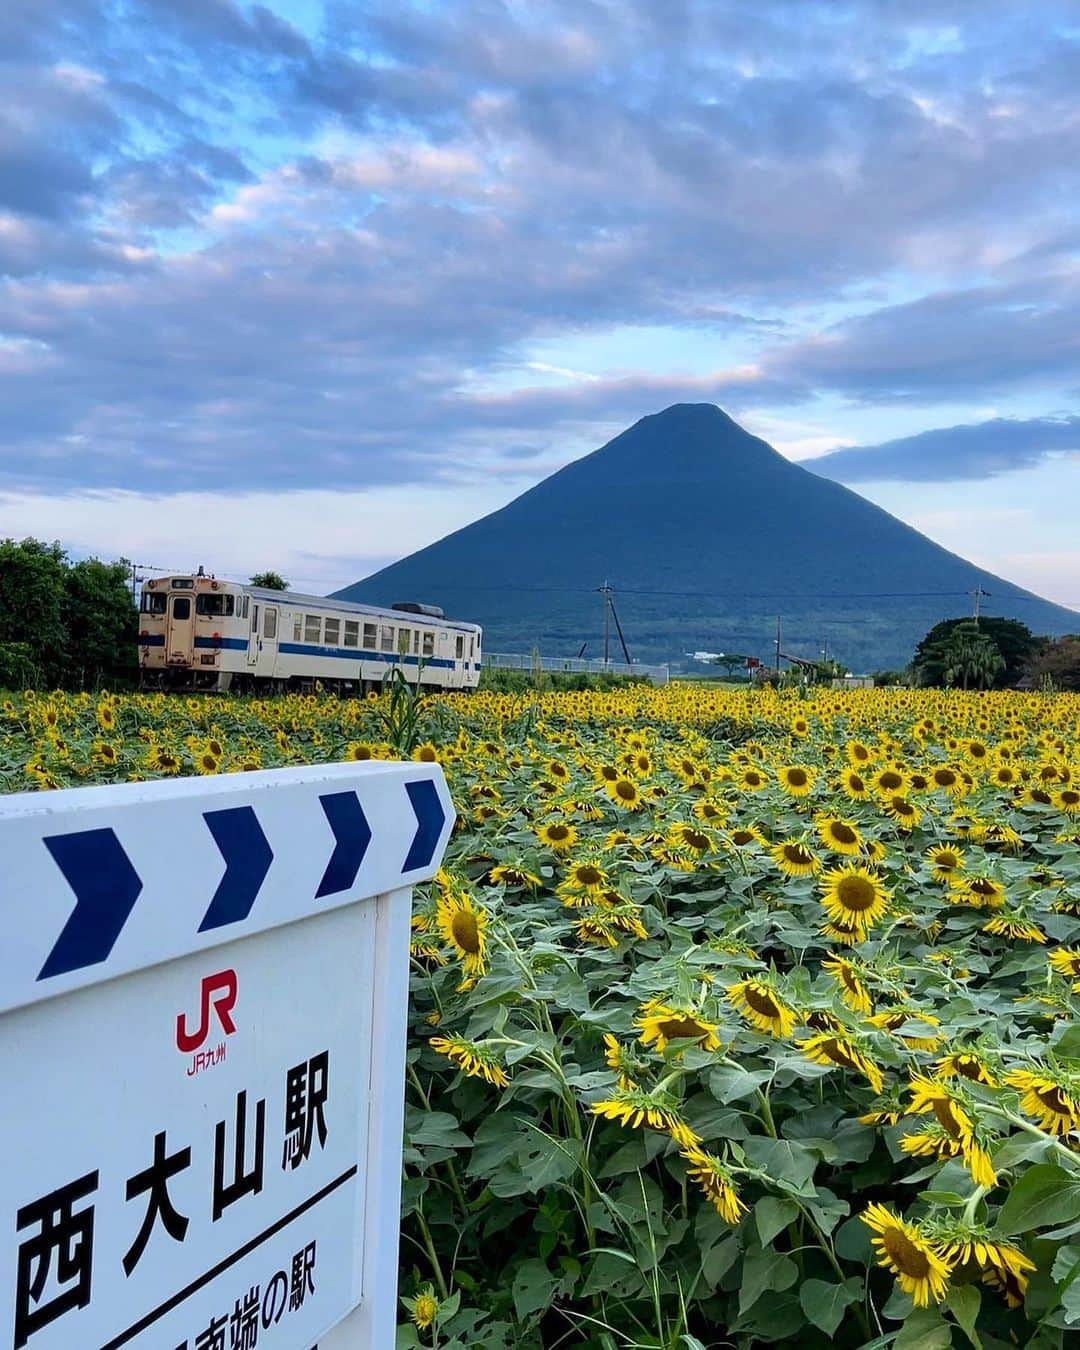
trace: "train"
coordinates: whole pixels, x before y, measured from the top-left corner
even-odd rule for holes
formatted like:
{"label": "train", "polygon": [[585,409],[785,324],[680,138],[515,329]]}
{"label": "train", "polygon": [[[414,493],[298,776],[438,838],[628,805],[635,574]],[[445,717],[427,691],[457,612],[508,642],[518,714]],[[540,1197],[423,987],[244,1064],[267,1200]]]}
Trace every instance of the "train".
{"label": "train", "polygon": [[482,666],[482,628],[476,624],[447,620],[437,606],[403,601],[386,608],[220,580],[200,569],[197,573],[145,580],[140,594],[138,648],[141,687],[239,692],[328,689],[361,696],[379,688],[391,669],[400,669],[407,679],[425,689],[475,690]]}

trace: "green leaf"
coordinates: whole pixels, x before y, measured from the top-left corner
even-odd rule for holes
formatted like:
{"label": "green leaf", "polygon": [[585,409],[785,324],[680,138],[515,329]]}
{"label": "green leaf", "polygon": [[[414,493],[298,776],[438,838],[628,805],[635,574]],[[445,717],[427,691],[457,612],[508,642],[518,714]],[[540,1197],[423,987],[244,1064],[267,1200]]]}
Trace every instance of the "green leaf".
{"label": "green leaf", "polygon": [[1051,1270],[1051,1278],[1058,1285],[1069,1277],[1080,1258],[1080,1247],[1070,1245],[1061,1247],[1055,1257]]}
{"label": "green leaf", "polygon": [[790,1288],[798,1277],[798,1267],[790,1257],[769,1249],[748,1253],[744,1259],[739,1297],[740,1316],[750,1309],[765,1292],[772,1290],[781,1291]]}
{"label": "green leaf", "polygon": [[950,1350],[953,1338],[950,1326],[942,1320],[940,1313],[935,1309],[915,1310],[905,1321],[894,1342],[894,1350]]}
{"label": "green leaf", "polygon": [[785,1183],[795,1193],[813,1197],[814,1191],[811,1181],[817,1160],[813,1152],[799,1144],[788,1140],[754,1136],[746,1140],[743,1145],[746,1155],[776,1183]]}
{"label": "green leaf", "polygon": [[406,1128],[407,1140],[414,1146],[437,1146],[447,1148],[469,1147],[472,1142],[458,1127],[460,1122],[453,1115],[443,1112],[429,1112],[410,1107]]}
{"label": "green leaf", "polygon": [[1039,1164],[1029,1168],[1011,1190],[998,1216],[997,1225],[1002,1232],[1009,1234],[1025,1233],[1042,1226],[1066,1223],[1080,1216],[1080,1186],[1075,1175],[1054,1164]]}
{"label": "green leaf", "polygon": [[726,1104],[749,1097],[771,1078],[773,1072],[769,1069],[752,1071],[740,1067],[720,1066],[711,1071],[708,1076],[708,1084],[710,1092],[721,1104]]}
{"label": "green leaf", "polygon": [[846,1307],[858,1301],[861,1295],[861,1283],[856,1279],[843,1284],[835,1284],[815,1279],[807,1279],[800,1287],[799,1298],[803,1311],[810,1322],[831,1337],[843,1319]]}
{"label": "green leaf", "polygon": [[767,1247],[772,1241],[774,1237],[798,1217],[798,1205],[793,1200],[771,1197],[762,1197],[754,1207],[754,1218],[762,1247]]}
{"label": "green leaf", "polygon": [[976,1350],[981,1350],[981,1341],[975,1329],[975,1325],[981,1308],[981,1293],[977,1287],[971,1284],[952,1286],[947,1295],[946,1304]]}
{"label": "green leaf", "polygon": [[519,1320],[524,1321],[534,1314],[546,1309],[551,1303],[561,1277],[551,1272],[542,1261],[531,1259],[522,1263],[515,1273],[511,1289],[516,1313]]}
{"label": "green leaf", "polygon": [[1080,1026],[1065,1024],[1061,1034],[1051,1044],[1055,1055],[1060,1059],[1080,1060]]}

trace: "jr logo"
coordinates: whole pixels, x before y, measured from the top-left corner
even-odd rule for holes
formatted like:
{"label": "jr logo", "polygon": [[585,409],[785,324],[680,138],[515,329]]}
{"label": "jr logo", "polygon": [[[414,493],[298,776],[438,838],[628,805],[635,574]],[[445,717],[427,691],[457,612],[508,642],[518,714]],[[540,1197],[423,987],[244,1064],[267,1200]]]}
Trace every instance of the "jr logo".
{"label": "jr logo", "polygon": [[237,999],[238,985],[236,972],[232,969],[226,969],[205,977],[201,980],[199,1023],[197,1030],[193,1034],[188,1030],[186,1013],[178,1014],[176,1020],[176,1047],[181,1052],[187,1054],[197,1050],[204,1044],[210,1034],[212,1012],[216,1017],[225,1035],[231,1035],[237,1029],[231,1015]]}

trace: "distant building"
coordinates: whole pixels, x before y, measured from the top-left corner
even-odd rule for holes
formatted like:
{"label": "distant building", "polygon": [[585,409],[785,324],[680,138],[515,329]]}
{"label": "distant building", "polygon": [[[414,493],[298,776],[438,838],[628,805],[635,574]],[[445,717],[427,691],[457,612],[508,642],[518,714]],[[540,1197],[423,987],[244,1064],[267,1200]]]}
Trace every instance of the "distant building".
{"label": "distant building", "polygon": [[831,684],[832,689],[865,689],[874,687],[874,680],[872,676],[866,675],[853,675],[849,674],[842,677],[836,677],[832,679]]}

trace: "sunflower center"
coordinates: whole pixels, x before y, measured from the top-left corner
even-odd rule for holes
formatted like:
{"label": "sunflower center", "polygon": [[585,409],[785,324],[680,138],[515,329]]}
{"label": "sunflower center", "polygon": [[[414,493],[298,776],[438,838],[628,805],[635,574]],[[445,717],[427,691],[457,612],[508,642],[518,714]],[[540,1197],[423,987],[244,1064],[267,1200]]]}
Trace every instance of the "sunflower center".
{"label": "sunflower center", "polygon": [[850,826],[843,822],[833,822],[828,829],[833,841],[843,844],[850,845],[856,843],[858,839],[856,831]]}
{"label": "sunflower center", "polygon": [[843,877],[836,888],[837,898],[844,909],[853,912],[861,912],[871,909],[877,897],[877,891],[872,882],[863,877],[855,875]]}
{"label": "sunflower center", "polygon": [[470,910],[460,910],[454,914],[451,923],[451,931],[457,945],[468,954],[477,955],[480,951],[480,940],[479,929],[476,917]]}
{"label": "sunflower center", "polygon": [[882,1245],[893,1264],[900,1273],[912,1279],[919,1280],[927,1278],[930,1272],[930,1265],[926,1253],[900,1229],[890,1228],[882,1236]]}
{"label": "sunflower center", "polygon": [[586,864],[577,868],[576,873],[576,878],[580,884],[588,886],[594,886],[599,884],[603,878],[602,874],[598,868],[590,864]]}
{"label": "sunflower center", "polygon": [[548,832],[548,838],[551,840],[560,841],[565,840],[568,836],[568,827],[560,824],[554,824],[549,827]]}
{"label": "sunflower center", "polygon": [[749,984],[745,989],[744,994],[747,1004],[758,1014],[771,1018],[778,1018],[781,1010],[766,989],[754,984]]}
{"label": "sunflower center", "polygon": [[902,777],[893,771],[884,771],[880,777],[879,783],[882,788],[889,789],[894,789],[900,787],[903,782]]}
{"label": "sunflower center", "polygon": [[1070,1108],[1061,1089],[1056,1086],[1036,1090],[1036,1096],[1047,1108],[1061,1115],[1071,1115]]}
{"label": "sunflower center", "polygon": [[683,833],[684,841],[693,848],[699,850],[704,850],[708,848],[710,843],[709,837],[698,831],[691,829],[686,829]]}
{"label": "sunflower center", "polygon": [[788,771],[787,778],[788,783],[792,786],[798,787],[805,786],[807,782],[807,775],[805,770],[799,768],[795,768]]}
{"label": "sunflower center", "polygon": [[952,1104],[947,1100],[936,1099],[932,1104],[934,1114],[945,1133],[953,1140],[960,1138],[962,1132],[958,1121],[952,1109]]}
{"label": "sunflower center", "polygon": [[668,1019],[660,1023],[659,1029],[664,1037],[668,1039],[691,1038],[700,1038],[704,1034],[704,1029],[695,1019],[686,1017]]}
{"label": "sunflower center", "polygon": [[865,781],[857,774],[851,774],[848,781],[850,787],[853,791],[860,792],[865,791]]}
{"label": "sunflower center", "polygon": [[993,896],[996,892],[996,886],[992,881],[981,878],[975,878],[970,885],[970,890],[974,893],[981,896]]}
{"label": "sunflower center", "polygon": [[636,789],[632,783],[624,780],[619,782],[616,786],[616,795],[623,800],[631,801],[635,799],[637,795]]}
{"label": "sunflower center", "polygon": [[914,814],[915,808],[903,798],[899,797],[893,797],[891,804],[891,810],[898,816],[910,816]]}
{"label": "sunflower center", "polygon": [[789,843],[784,845],[784,856],[787,861],[793,864],[805,865],[812,862],[812,858],[808,850],[800,844],[793,844]]}
{"label": "sunflower center", "polygon": [[733,842],[737,845],[744,845],[750,842],[753,838],[751,831],[744,829],[736,829],[731,835]]}

